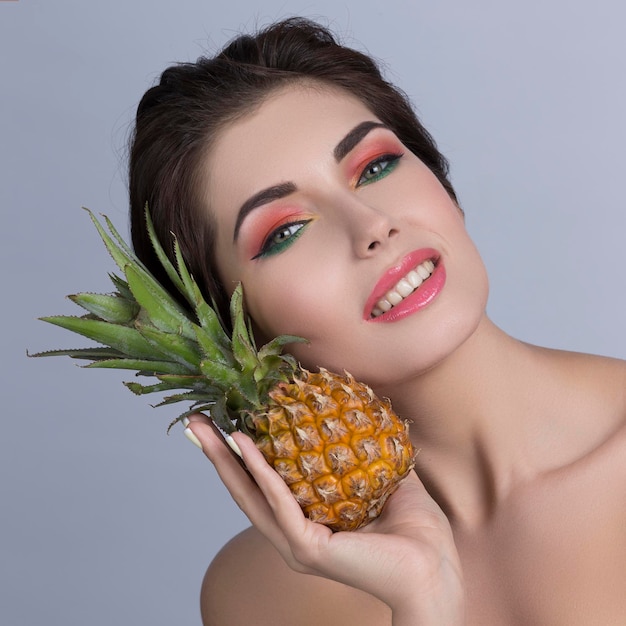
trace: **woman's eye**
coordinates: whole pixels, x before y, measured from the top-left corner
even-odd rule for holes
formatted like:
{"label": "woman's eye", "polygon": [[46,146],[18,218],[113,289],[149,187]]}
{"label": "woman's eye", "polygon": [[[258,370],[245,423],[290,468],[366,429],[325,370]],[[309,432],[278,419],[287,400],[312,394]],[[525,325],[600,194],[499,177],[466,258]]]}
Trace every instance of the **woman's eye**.
{"label": "woman's eye", "polygon": [[357,183],[357,187],[374,182],[383,178],[393,171],[397,165],[402,155],[400,154],[386,154],[368,163],[363,171]]}
{"label": "woman's eye", "polygon": [[302,233],[304,228],[311,220],[303,220],[301,221],[284,224],[272,231],[263,243],[260,252],[253,257],[253,260],[273,255],[281,252],[292,244]]}

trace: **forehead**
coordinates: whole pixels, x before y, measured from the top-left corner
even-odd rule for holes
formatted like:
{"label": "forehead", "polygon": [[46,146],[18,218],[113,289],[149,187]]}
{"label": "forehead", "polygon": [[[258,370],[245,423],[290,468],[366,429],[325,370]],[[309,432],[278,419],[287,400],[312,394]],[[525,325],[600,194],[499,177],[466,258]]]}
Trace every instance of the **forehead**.
{"label": "forehead", "polygon": [[354,126],[365,120],[377,121],[377,117],[356,97],[346,92],[319,85],[292,85],[271,94],[255,110],[223,128],[214,140],[205,163],[207,180],[208,206],[215,210],[226,201],[241,201],[265,187],[287,181],[293,181],[332,160],[335,146]]}

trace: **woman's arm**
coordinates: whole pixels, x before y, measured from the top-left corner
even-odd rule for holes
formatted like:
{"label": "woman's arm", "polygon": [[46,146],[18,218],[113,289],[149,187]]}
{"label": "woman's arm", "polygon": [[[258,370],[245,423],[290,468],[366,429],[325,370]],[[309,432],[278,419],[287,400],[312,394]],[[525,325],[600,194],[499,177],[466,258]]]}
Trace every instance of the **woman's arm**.
{"label": "woman's arm", "polygon": [[464,624],[464,598],[461,569],[448,520],[413,472],[389,499],[381,516],[359,531],[334,533],[325,526],[311,522],[305,517],[286,484],[269,465],[250,439],[239,432],[232,435],[241,450],[249,475],[226,446],[221,436],[205,416],[192,416],[189,427],[199,440],[206,455],[214,464],[221,478],[237,503],[253,524],[273,545],[291,569],[297,572],[324,577],[365,591],[391,607],[394,626],[421,624],[434,626]]}

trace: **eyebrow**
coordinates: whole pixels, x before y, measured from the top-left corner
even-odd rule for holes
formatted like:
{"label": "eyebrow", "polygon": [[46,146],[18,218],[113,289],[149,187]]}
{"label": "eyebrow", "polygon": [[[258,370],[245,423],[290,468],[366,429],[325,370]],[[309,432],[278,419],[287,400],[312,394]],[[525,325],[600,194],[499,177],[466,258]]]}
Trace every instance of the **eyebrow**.
{"label": "eyebrow", "polygon": [[258,207],[273,201],[287,196],[295,192],[297,188],[295,184],[290,182],[286,182],[262,190],[252,196],[243,203],[238,213],[234,231],[234,236],[233,241],[237,240],[240,228],[247,215],[253,210]]}
{"label": "eyebrow", "polygon": [[[295,192],[297,188],[295,184],[291,182],[281,183],[262,190],[252,196],[244,202],[239,210],[235,224],[233,241],[236,242],[243,221],[252,210],[270,202],[283,198]],[[354,127],[335,147],[333,153],[334,158],[338,163],[346,157],[371,130],[378,128],[388,128],[388,126],[379,122],[369,121],[365,121]]]}
{"label": "eyebrow", "polygon": [[333,152],[335,160],[339,163],[350,152],[351,152],[358,143],[372,130],[378,128],[388,128],[387,125],[379,122],[370,121],[366,121],[359,124],[355,127],[338,143]]}

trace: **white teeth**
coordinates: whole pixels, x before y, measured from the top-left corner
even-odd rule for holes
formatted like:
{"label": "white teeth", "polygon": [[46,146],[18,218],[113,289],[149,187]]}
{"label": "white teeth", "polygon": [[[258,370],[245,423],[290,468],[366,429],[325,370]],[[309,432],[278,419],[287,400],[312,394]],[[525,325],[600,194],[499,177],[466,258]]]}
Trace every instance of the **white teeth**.
{"label": "white teeth", "polygon": [[435,268],[435,266],[432,260],[427,260],[411,271],[396,284],[393,289],[387,292],[383,298],[377,302],[372,312],[372,317],[377,317],[388,311],[394,306],[400,303],[406,297],[412,293],[431,275]]}
{"label": "white teeth", "polygon": [[395,290],[400,293],[401,296],[405,297],[409,295],[413,292],[414,288],[406,279],[403,279],[396,285]]}
{"label": "white teeth", "polygon": [[403,296],[401,294],[394,290],[387,292],[386,297],[387,300],[394,306],[398,304],[403,300]]}
{"label": "white teeth", "polygon": [[429,277],[432,271],[433,270],[430,271],[425,267],[422,265],[416,269],[416,271],[420,276],[423,280]]}
{"label": "white teeth", "polygon": [[414,290],[422,284],[423,280],[416,271],[412,270],[407,276],[406,278]]}

